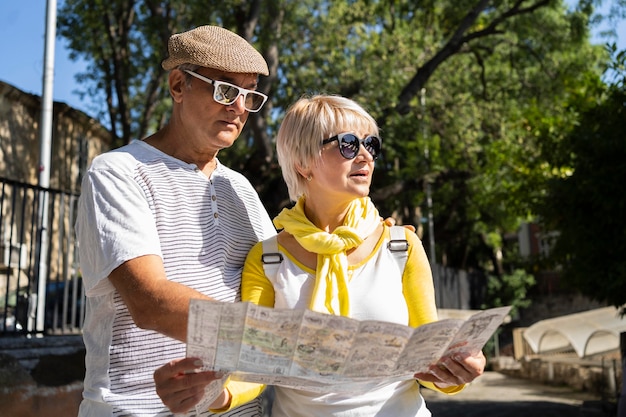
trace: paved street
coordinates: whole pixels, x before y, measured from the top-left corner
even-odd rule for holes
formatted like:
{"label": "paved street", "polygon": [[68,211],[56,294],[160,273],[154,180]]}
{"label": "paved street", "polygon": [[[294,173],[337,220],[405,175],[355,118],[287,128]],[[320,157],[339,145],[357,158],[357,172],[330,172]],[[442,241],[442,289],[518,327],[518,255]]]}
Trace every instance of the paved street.
{"label": "paved street", "polygon": [[496,372],[487,372],[462,392],[454,396],[446,396],[426,389],[422,390],[426,402],[434,417],[528,417],[615,417],[615,411],[611,412],[604,410],[598,397],[585,393],[580,393],[566,387],[556,387],[538,384],[532,381],[510,377]]}

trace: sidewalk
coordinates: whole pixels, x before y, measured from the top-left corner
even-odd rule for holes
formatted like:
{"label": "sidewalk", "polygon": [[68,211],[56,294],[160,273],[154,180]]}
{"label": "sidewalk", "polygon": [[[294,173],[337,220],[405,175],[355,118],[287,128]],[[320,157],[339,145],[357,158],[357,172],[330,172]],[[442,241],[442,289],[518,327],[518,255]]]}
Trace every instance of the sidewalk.
{"label": "sidewalk", "polygon": [[604,410],[600,398],[588,393],[577,392],[568,387],[560,387],[544,385],[528,380],[516,378],[495,372],[486,372],[462,392],[453,396],[448,396],[426,389],[421,390],[426,402],[434,417],[505,417],[520,417],[524,416],[545,417],[615,417],[615,411]]}

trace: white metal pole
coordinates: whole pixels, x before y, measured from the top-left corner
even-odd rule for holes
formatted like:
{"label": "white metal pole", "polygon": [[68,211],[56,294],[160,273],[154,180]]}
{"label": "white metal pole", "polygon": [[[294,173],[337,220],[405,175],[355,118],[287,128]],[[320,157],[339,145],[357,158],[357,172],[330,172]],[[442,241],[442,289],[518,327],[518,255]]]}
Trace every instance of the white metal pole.
{"label": "white metal pole", "polygon": [[[48,189],[50,182],[51,148],[52,140],[54,65],[56,30],[57,4],[56,0],[47,0],[44,59],[43,86],[40,125],[40,152],[39,175],[39,186]],[[39,207],[39,219],[40,223],[38,253],[38,276],[36,306],[36,331],[41,333],[44,329],[46,288],[46,280],[48,272],[47,256],[48,250],[48,191],[40,190]]]}

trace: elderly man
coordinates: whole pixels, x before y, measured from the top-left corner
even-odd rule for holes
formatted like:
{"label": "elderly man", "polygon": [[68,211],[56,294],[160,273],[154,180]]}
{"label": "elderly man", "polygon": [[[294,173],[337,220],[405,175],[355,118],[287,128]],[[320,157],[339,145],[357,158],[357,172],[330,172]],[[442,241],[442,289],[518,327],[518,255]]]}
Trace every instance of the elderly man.
{"label": "elderly man", "polygon": [[[80,262],[87,295],[87,315],[84,328],[86,352],[86,374],[79,416],[153,416],[170,414],[155,392],[153,373],[156,368],[176,358],[184,357],[189,299],[202,298],[230,302],[239,301],[241,272],[246,255],[254,244],[275,234],[275,229],[255,190],[242,175],[222,165],[217,158],[218,151],[232,145],[241,132],[250,112],[259,111],[268,97],[256,91],[258,75],[268,75],[267,65],[262,56],[243,38],[221,27],[203,26],[171,37],[168,44],[169,56],[161,65],[170,72],[168,81],[173,107],[169,123],[153,135],[97,157],[84,177],[76,230],[80,246]],[[257,399],[231,409],[225,416],[258,416],[260,407]],[[255,398],[259,392],[251,392],[248,398]]]}

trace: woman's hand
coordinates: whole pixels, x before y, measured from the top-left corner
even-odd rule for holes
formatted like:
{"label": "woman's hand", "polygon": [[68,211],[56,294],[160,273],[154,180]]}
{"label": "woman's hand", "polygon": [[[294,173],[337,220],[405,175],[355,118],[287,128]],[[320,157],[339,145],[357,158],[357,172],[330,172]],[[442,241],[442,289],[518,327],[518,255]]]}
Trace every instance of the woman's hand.
{"label": "woman's hand", "polygon": [[[183,413],[191,410],[194,406],[200,402],[204,395],[205,387],[214,380],[218,380],[222,378],[222,374],[210,371],[197,371],[202,365],[201,359],[193,358],[187,358],[183,359],[176,359],[162,366],[155,371],[153,375],[156,387],[156,391],[163,402],[173,413]],[[223,388],[222,392],[214,402],[210,406],[211,409],[219,409],[226,408],[230,403],[231,399],[229,391]]]}
{"label": "woman's hand", "polygon": [[448,387],[462,385],[473,381],[474,379],[483,374],[486,363],[486,359],[482,351],[474,355],[469,355],[457,354],[451,357],[444,357],[436,364],[430,367],[428,372],[415,374],[415,378],[422,381],[432,382],[438,387],[443,389]]}

